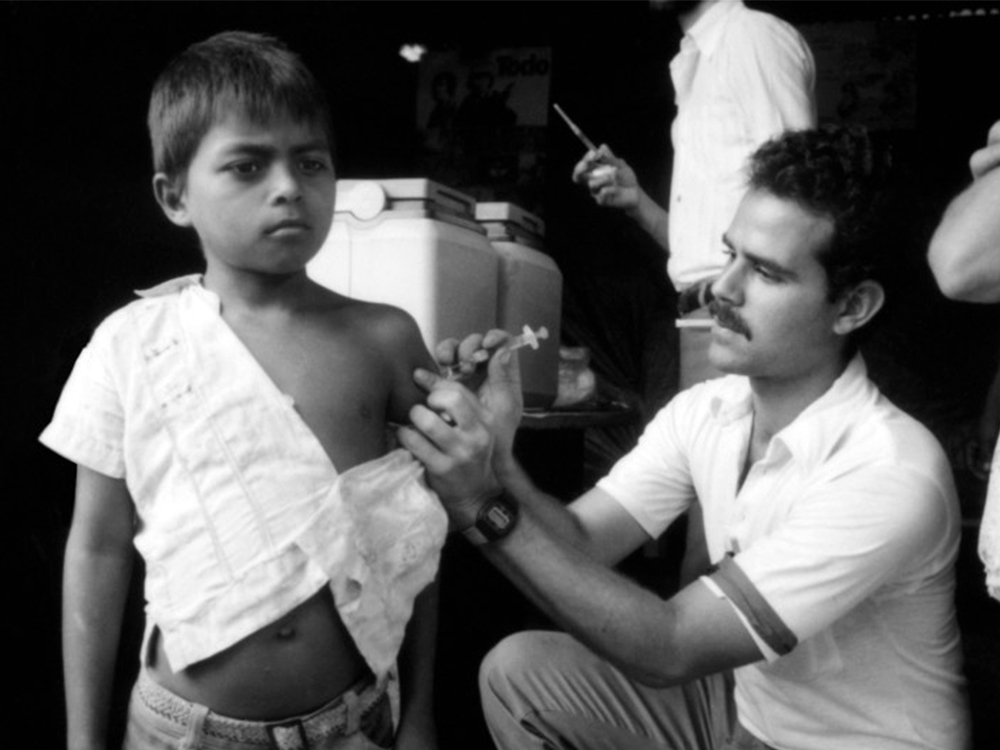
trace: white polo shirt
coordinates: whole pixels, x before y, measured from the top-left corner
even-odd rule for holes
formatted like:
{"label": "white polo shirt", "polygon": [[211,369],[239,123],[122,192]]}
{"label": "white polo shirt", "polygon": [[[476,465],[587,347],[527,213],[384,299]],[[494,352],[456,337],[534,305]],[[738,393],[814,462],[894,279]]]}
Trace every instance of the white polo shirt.
{"label": "white polo shirt", "polygon": [[764,142],[786,130],[813,128],[817,122],[814,96],[815,64],[807,44],[792,26],[771,15],[746,8],[741,1],[713,3],[682,39],[681,49],[670,64],[678,111],[671,130],[674,155],[669,204],[669,276],[678,290],[719,273],[724,263],[722,233],[728,228],[746,188],[745,165],[751,153]]}
{"label": "white polo shirt", "polygon": [[959,634],[954,609],[954,567],[960,535],[960,515],[949,464],[938,443],[925,428],[885,399],[869,379],[859,355],[827,392],[773,438],[763,459],[755,463],[738,490],[753,420],[749,379],[731,375],[679,393],[650,423],[637,446],[598,484],[628,510],[653,538],[657,536],[698,497],[702,504],[710,559],[724,564],[709,579],[711,587],[731,602],[768,658],[736,670],[736,698],[741,724],[769,745],[798,750],[887,750],[897,748],[965,748],[969,734]]}

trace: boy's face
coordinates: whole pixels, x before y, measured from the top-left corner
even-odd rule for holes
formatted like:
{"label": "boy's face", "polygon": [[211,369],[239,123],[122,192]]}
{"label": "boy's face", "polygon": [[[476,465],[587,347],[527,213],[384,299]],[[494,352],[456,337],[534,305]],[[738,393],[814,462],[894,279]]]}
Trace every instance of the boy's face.
{"label": "boy's face", "polygon": [[210,271],[229,269],[274,274],[300,272],[322,246],[332,221],[336,188],[336,178],[326,138],[320,126],[279,117],[261,126],[236,113],[217,123],[206,133],[188,168],[182,187],[173,186],[165,176],[159,175],[153,180],[157,197],[170,219],[181,226],[193,226],[199,236]]}
{"label": "boy's face", "polygon": [[827,275],[817,255],[831,241],[834,230],[833,220],[807,211],[794,202],[777,197],[765,191],[751,190],[744,198],[724,238],[730,261],[712,289],[716,299],[713,309],[715,321],[709,355],[714,366],[723,371],[779,380],[795,379],[838,366],[852,322],[845,318],[845,300],[829,301]]}

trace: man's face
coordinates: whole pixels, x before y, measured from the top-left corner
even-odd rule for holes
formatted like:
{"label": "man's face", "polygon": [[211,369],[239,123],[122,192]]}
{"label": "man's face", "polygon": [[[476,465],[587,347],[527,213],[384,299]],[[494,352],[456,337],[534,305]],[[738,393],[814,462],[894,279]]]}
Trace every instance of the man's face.
{"label": "man's face", "polygon": [[199,235],[210,271],[227,268],[277,274],[299,272],[321,247],[332,221],[336,182],[328,145],[320,127],[280,117],[263,126],[236,114],[214,125],[203,138],[187,172],[176,215],[170,217],[178,224],[193,226]]}
{"label": "man's face", "polygon": [[832,240],[834,229],[832,219],[807,211],[794,202],[777,197],[763,190],[751,190],[744,198],[724,239],[729,260],[722,274],[712,287],[715,298],[712,309],[715,321],[709,353],[710,362],[721,371],[778,381],[806,377],[839,365],[845,341],[833,328],[844,305],[828,300],[828,279],[816,255]]}

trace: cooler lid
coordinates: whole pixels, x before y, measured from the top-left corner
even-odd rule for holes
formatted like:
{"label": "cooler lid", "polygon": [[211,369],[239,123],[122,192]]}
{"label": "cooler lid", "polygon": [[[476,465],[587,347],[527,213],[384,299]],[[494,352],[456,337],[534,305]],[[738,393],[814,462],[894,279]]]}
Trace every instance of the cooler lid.
{"label": "cooler lid", "polygon": [[353,179],[342,179],[337,181],[337,194],[335,213],[349,213],[364,221],[370,220],[384,212],[422,212],[436,216],[446,215],[471,221],[475,220],[475,199],[461,192],[425,178],[400,178],[371,180]]}
{"label": "cooler lid", "polygon": [[507,202],[478,202],[475,207],[475,219],[481,222],[498,223],[535,235],[540,238],[545,236],[545,225],[543,220],[534,214],[514,204]]}
{"label": "cooler lid", "polygon": [[513,204],[498,202],[477,203],[476,210],[477,221],[485,228],[487,236],[492,242],[510,242],[530,247],[539,250],[543,250],[544,240],[544,222],[537,216]]}

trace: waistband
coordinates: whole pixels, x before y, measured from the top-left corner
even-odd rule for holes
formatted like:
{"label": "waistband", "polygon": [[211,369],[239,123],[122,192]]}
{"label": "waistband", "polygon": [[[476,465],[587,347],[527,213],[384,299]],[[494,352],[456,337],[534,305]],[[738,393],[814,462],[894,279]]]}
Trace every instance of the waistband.
{"label": "waistband", "polygon": [[255,721],[235,719],[221,715],[182,698],[156,683],[145,670],[141,670],[135,688],[138,700],[144,707],[162,720],[173,724],[178,731],[184,731],[201,716],[201,735],[231,742],[284,750],[304,750],[329,737],[346,736],[357,732],[364,719],[389,700],[384,683],[380,684],[371,676],[364,678],[324,706],[309,714],[276,721]]}

